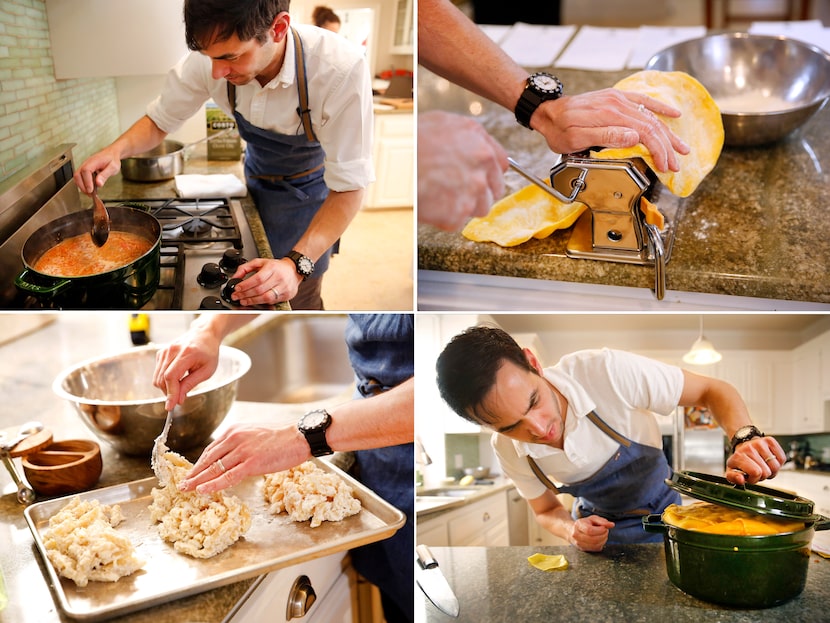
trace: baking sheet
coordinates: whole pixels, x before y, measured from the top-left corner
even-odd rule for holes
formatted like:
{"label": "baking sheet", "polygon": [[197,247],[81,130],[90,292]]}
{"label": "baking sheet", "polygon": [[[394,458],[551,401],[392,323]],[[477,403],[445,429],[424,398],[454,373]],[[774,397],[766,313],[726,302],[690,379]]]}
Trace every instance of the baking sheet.
{"label": "baking sheet", "polygon": [[68,496],[33,504],[25,509],[24,514],[44,563],[58,605],[70,617],[91,621],[135,611],[266,573],[274,570],[390,537],[402,526],[405,520],[403,513],[383,500],[373,492],[328,462],[314,459],[323,470],[336,473],[350,484],[362,505],[361,512],[340,522],[325,522],[312,530],[308,521],[301,523],[291,521],[284,512],[275,516],[268,511],[262,493],[262,478],[252,478],[228,490],[249,505],[253,523],[245,536],[225,551],[211,559],[201,560],[178,553],[160,538],[148,508],[152,500],[151,491],[158,481],[153,477],[79,494],[80,499],[97,500],[102,504],[120,504],[125,519],[116,530],[131,539],[138,557],[147,561],[143,569],[116,582],[92,582],[80,589],[73,581],[60,577],[48,561],[43,541],[49,518],[58,512],[73,496]]}

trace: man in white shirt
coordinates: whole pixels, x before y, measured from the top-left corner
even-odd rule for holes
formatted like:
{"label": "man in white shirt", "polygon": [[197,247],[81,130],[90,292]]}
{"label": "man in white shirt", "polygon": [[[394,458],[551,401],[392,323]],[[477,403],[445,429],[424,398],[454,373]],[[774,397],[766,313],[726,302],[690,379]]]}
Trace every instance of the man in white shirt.
{"label": "man in white shirt", "polygon": [[247,142],[245,172],[249,189],[260,213],[275,260],[255,259],[241,266],[233,277],[246,278],[236,288],[233,298],[245,306],[290,301],[292,309],[322,309],[321,280],[337,241],[361,206],[365,187],[375,179],[371,156],[373,114],[370,70],[362,51],[342,37],[313,26],[291,26],[288,0],[184,0],[187,45],[192,51],[169,72],[163,92],[148,106],[146,114],[116,141],[84,162],[74,177],[83,192],[92,193],[94,171],[99,186],[120,170],[120,160],[152,149],[198,111],[209,98],[235,119],[241,136]]}
{"label": "man in white shirt", "polygon": [[[774,477],[787,458],[776,439],[762,435],[751,423],[745,404],[734,388],[727,383],[629,353],[609,349],[581,351],[563,357],[555,366],[544,368],[529,349],[523,349],[501,329],[481,326],[468,329],[449,342],[437,361],[438,383],[442,397],[457,414],[494,431],[492,443],[504,474],[512,480],[545,529],[585,551],[600,551],[606,543],[625,543],[661,540],[663,536],[644,532],[640,523],[643,515],[662,512],[669,503],[680,503],[680,496],[663,482],[672,472],[662,451],[661,435],[654,414],[671,415],[678,405],[707,407],[731,439],[732,454],[727,461],[727,478],[738,485]],[[556,493],[571,493],[576,498],[571,516],[558,499]]]}

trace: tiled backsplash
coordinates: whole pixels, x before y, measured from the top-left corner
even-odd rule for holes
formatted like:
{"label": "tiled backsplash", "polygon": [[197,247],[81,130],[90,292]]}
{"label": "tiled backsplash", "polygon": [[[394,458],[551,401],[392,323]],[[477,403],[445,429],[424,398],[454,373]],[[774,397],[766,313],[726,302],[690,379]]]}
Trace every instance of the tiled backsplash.
{"label": "tiled backsplash", "polygon": [[76,165],[90,155],[116,138],[119,133],[115,79],[91,79],[55,80],[45,5],[45,0],[3,0],[0,16],[0,180],[4,179],[49,147],[64,143],[76,143],[73,154]]}

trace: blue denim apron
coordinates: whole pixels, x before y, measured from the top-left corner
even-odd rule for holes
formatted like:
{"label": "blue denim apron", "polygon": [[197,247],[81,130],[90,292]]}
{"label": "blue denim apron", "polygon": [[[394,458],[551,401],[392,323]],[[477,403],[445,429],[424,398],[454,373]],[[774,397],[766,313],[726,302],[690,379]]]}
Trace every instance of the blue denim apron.
{"label": "blue denim apron", "polygon": [[607,425],[593,410],[587,417],[604,433],[620,444],[617,451],[594,475],[577,483],[556,487],[545,475],[531,456],[527,457],[530,466],[536,476],[555,493],[568,493],[576,498],[572,512],[574,519],[596,514],[616,523],[610,531],[607,544],[663,542],[662,534],[644,532],[642,525],[642,516],[654,513],[661,513],[670,503],[681,504],[680,494],[666,485],[664,480],[671,476],[672,471],[661,448],[657,448],[631,441]]}
{"label": "blue denim apron", "polygon": [[[391,600],[400,612],[397,616],[407,616],[411,621],[414,598],[414,573],[411,561],[414,549],[414,444],[408,443],[384,448],[356,452],[356,467],[360,481],[406,515],[406,523],[391,538],[355,549],[351,553],[354,566],[364,577],[380,589],[385,604]],[[414,317],[410,314],[352,314],[347,324],[346,337],[350,360],[356,376],[356,397],[370,397],[394,387],[414,376]]]}
{"label": "blue denim apron", "polygon": [[[291,32],[295,42],[295,60],[299,105],[297,109],[304,132],[296,135],[283,134],[253,126],[236,109],[236,88],[231,82],[227,83],[228,98],[240,135],[246,142],[245,172],[247,185],[259,213],[274,257],[283,258],[290,252],[307,229],[329,192],[323,179],[325,154],[311,127],[303,47],[298,33],[292,27]],[[336,251],[337,243],[315,262],[315,276],[322,275],[328,267],[331,254]]]}

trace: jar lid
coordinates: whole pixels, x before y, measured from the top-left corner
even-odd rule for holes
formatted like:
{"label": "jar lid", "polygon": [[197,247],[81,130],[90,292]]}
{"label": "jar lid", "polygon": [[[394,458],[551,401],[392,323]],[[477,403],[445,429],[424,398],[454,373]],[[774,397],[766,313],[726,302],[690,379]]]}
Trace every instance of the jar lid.
{"label": "jar lid", "polygon": [[724,477],[695,472],[682,471],[673,473],[672,477],[665,480],[667,485],[681,493],[704,501],[765,515],[808,522],[822,520],[822,516],[813,514],[814,504],[811,500],[782,491],[757,485],[748,485],[742,486],[731,483]]}

